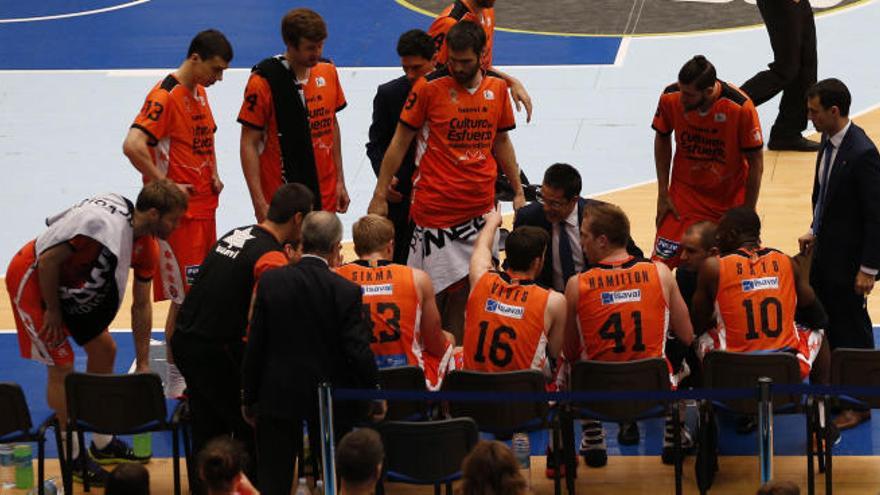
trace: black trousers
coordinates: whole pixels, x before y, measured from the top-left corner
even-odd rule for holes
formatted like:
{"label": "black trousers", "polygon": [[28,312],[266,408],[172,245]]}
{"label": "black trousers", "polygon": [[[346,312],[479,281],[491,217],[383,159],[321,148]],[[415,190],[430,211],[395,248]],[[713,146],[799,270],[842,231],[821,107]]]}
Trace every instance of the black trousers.
{"label": "black trousers", "polygon": [[[294,470],[297,458],[302,449],[303,443],[303,419],[287,418],[283,419],[272,416],[259,415],[257,420],[256,437],[256,445],[260,460],[258,464],[259,490],[263,495],[289,495],[293,484]],[[310,437],[315,436],[318,432],[310,433]]]}
{"label": "black trousers", "polygon": [[393,261],[399,264],[406,265],[407,263],[411,240],[414,226],[409,217],[410,207],[410,197],[406,196],[400,203],[394,203],[388,202],[388,217],[392,222],[395,229]]}
{"label": "black trousers", "polygon": [[240,390],[241,362],[243,344],[222,344],[188,333],[177,332],[173,337],[171,344],[175,361],[186,381],[192,426],[193,455],[197,455],[209,440],[217,436],[226,435],[233,437],[244,445],[250,461],[245,471],[248,477],[256,484],[258,480],[255,469],[256,455],[254,431],[243,419],[241,412]]}
{"label": "black trousers", "polygon": [[814,278],[813,287],[828,316],[828,326],[826,334],[831,350],[838,348],[874,348],[873,328],[866,306],[866,298],[855,293],[853,286],[855,277],[853,277],[853,281],[850,285],[837,284],[818,278]]}
{"label": "black trousers", "polygon": [[760,72],[743,84],[741,88],[753,101],[756,106],[769,100],[782,90],[782,97],[779,107],[779,113],[770,133],[771,139],[775,137],[784,138],[798,135],[806,128],[807,116],[805,97],[807,91],[817,80],[817,48],[815,22],[809,0],[756,0],[768,33],[775,60],[769,64],[769,69]]}

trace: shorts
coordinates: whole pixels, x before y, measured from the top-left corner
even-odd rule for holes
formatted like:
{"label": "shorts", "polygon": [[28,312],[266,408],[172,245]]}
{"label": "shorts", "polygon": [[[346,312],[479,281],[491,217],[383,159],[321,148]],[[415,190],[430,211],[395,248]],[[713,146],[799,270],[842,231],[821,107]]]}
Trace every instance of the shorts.
{"label": "shorts", "polygon": [[214,219],[196,219],[184,217],[167,240],[159,240],[159,260],[158,273],[159,281],[154,283],[154,301],[170,300],[177,304],[182,304],[185,296],[188,292],[197,275],[201,264],[216,241],[216,228]]}
{"label": "shorts", "polygon": [[[824,339],[824,330],[819,329],[815,330],[796,324],[798,340],[797,349],[793,349],[798,360],[802,380],[808,378],[813,364],[816,359]],[[703,334],[697,338],[696,352],[699,359],[703,360],[708,353],[715,349],[724,350],[725,346],[720,337],[717,329],[713,328]],[[756,351],[759,352],[768,352],[766,351]]]}
{"label": "shorts", "polygon": [[[38,333],[43,324],[44,306],[39,286],[34,241],[31,241],[14,256],[6,272],[6,284],[12,306],[21,356],[51,366],[73,366],[74,354],[72,347],[67,339],[54,348],[42,340]],[[75,340],[82,345],[101,332],[92,336],[76,335]],[[70,336],[70,331],[63,325],[64,332]]]}
{"label": "shorts", "polygon": [[672,269],[678,266],[680,258],[680,252],[679,247],[684,234],[689,227],[701,221],[707,220],[717,222],[717,218],[713,219],[681,212],[679,209],[680,216],[677,220],[674,215],[670,213],[665,216],[657,230],[651,260],[663,262]]}
{"label": "shorts", "polygon": [[437,357],[425,352],[422,355],[422,362],[428,390],[435,391],[440,390],[443,380],[448,373],[455,368],[455,350],[460,348],[455,348],[451,345],[447,344],[445,354],[441,357]]}
{"label": "shorts", "polygon": [[[415,225],[410,244],[410,249],[407,263],[409,267],[421,269],[427,272],[433,282],[435,290],[438,294],[457,282],[467,277],[469,271],[470,261],[476,239],[485,222],[481,215],[455,226],[444,228],[432,228]],[[497,258],[498,254],[498,234],[496,233],[493,245],[493,256]]]}

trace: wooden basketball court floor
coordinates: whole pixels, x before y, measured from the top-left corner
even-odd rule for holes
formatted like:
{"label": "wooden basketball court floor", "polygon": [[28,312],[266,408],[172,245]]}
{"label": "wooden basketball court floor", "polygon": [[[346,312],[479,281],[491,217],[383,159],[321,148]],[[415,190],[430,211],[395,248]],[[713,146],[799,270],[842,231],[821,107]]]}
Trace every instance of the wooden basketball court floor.
{"label": "wooden basketball court floor", "polygon": [[[692,38],[672,37],[650,42],[634,38],[626,62],[620,52],[613,69],[598,67],[511,68],[532,91],[537,110],[535,121],[518,129],[513,137],[522,165],[533,181],[538,181],[545,166],[554,161],[569,161],[578,166],[585,178],[585,195],[615,189],[595,197],[621,205],[631,218],[634,238],[643,249],[651,248],[657,184],[647,181],[653,176],[648,122],[660,89],[673,78],[679,64],[693,53],[704,52],[715,62],[722,77],[737,83],[757,71],[770,56],[765,33],[758,27],[747,33]],[[6,199],[0,199],[12,227],[1,240],[3,265],[16,247],[38,231],[39,219],[84,196],[105,189],[136,193],[136,180],[118,150],[124,131],[147,90],[165,70],[149,72],[123,71],[95,75],[84,71],[64,75],[63,89],[56,78],[13,73],[0,74],[0,104],[9,119],[0,123],[0,155],[4,161],[3,176],[8,182]],[[794,254],[797,242],[810,223],[810,200],[815,154],[764,152],[764,181],[757,209],[762,218],[764,244]],[[880,100],[875,70],[867,64],[852,64],[839,54],[844,46],[862,46],[864,33],[877,23],[879,7],[870,5],[849,14],[816,21],[820,41],[820,76],[839,75],[855,90],[854,108],[863,109]],[[349,226],[366,204],[374,179],[362,157],[371,100],[376,84],[396,76],[397,72],[358,68],[339,71],[352,109],[342,114],[343,145],[354,208],[342,219]],[[221,202],[219,231],[251,220],[237,161],[237,138],[232,120],[240,101],[246,70],[237,69],[209,92],[216,115],[225,115],[217,135],[219,163],[228,188]],[[603,492],[626,494],[673,493],[673,472],[655,456],[612,456],[606,468],[588,469],[580,463],[577,486],[580,493]],[[848,455],[835,457],[835,492],[845,494],[867,494],[880,492],[880,449],[869,456]],[[753,456],[723,456],[712,494],[753,494],[758,485],[757,459]],[[774,477],[798,482],[805,494],[806,466],[803,456],[777,456]],[[149,464],[153,493],[172,493],[170,460],[158,457]],[[552,483],[543,477],[543,456],[532,457],[531,482],[534,493],[552,494]],[[854,120],[880,143],[880,110],[867,109]],[[93,107],[82,104],[94,95],[97,87],[109,90],[115,104]],[[8,298],[0,296],[0,329],[14,329]],[[684,493],[696,493],[692,457],[685,462]],[[7,379],[23,367],[19,360],[0,361],[0,379]],[[390,494],[428,494],[432,489],[390,484]],[[759,108],[766,133],[775,114],[775,100]],[[127,299],[111,329],[130,329]],[[167,304],[154,304],[154,325],[161,326],[167,312]],[[875,295],[868,300],[873,321],[880,322],[880,303]],[[45,132],[69,141],[47,146],[40,140]],[[57,462],[47,462],[48,475],[58,475]],[[616,176],[626,183],[640,185],[621,187],[608,178]],[[824,493],[822,476],[817,477],[818,493]],[[58,164],[75,165],[59,173]],[[76,115],[75,120],[58,116],[66,113]],[[33,177],[20,175],[25,167]],[[349,246],[346,259],[354,259]],[[872,437],[880,428],[870,427]]]}

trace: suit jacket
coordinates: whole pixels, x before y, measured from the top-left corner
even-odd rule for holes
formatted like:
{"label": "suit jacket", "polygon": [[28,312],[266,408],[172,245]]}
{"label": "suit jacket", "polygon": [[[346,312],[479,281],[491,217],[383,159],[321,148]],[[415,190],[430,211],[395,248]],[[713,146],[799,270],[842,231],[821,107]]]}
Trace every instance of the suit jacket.
{"label": "suit jacket", "polygon": [[[539,203],[533,202],[520,209],[515,216],[513,228],[524,226],[534,226],[544,229],[552,237],[553,232],[552,225],[546,218],[543,210],[543,206]],[[553,288],[553,264],[550,256],[546,256],[543,269],[536,281],[541,285],[549,288]],[[600,201],[592,199],[578,198],[577,211],[578,224],[579,226],[583,218],[583,211],[586,204],[593,203],[604,203]],[[643,257],[643,253],[634,242],[631,237],[627,244],[627,250],[629,254],[638,257]],[[589,265],[590,261],[584,256],[585,267]],[[548,252],[552,252],[551,247],[553,241],[547,248]],[[580,241],[577,237],[577,244],[580,245]]]}
{"label": "suit jacket", "polygon": [[[875,145],[859,126],[852,124],[842,140],[829,176],[829,182],[818,232],[813,261],[813,280],[852,287],[856,274],[862,265],[871,268],[880,268],[880,155]],[[820,193],[818,178],[819,169],[822,152],[817,157],[812,199],[814,209]],[[823,147],[829,136],[823,136]]]}
{"label": "suit jacket", "polygon": [[[369,129],[369,140],[366,146],[369,159],[377,178],[381,167],[381,162],[395,132],[404,105],[411,89],[411,85],[405,75],[379,86],[373,101],[373,107],[372,122]],[[412,177],[415,168],[414,164],[415,150],[411,145],[397,174],[399,181],[398,190],[408,198],[412,187]]]}
{"label": "suit jacket", "polygon": [[306,256],[296,266],[287,266],[265,272],[259,284],[243,365],[243,404],[247,406],[257,405],[258,413],[284,419],[317,419],[317,386],[327,380],[335,387],[364,387],[375,388],[378,383],[378,372],[369,344],[370,333],[362,315],[362,300],[360,287],[333,272],[322,260]]}

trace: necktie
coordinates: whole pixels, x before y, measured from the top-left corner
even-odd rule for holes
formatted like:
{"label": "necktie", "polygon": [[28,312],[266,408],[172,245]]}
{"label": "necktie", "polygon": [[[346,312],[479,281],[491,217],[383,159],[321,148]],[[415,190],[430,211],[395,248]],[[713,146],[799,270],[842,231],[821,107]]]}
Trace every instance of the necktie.
{"label": "necktie", "polygon": [[557,224],[558,228],[558,235],[557,239],[558,245],[558,250],[563,281],[564,285],[571,276],[575,274],[575,269],[570,240],[565,222],[561,222]]}
{"label": "necktie", "polygon": [[823,161],[824,163],[821,175],[821,180],[819,186],[819,194],[814,212],[814,223],[813,234],[818,235],[822,217],[824,210],[824,205],[828,189],[830,176],[830,172],[832,164],[831,158],[835,147],[829,138],[823,148]]}

